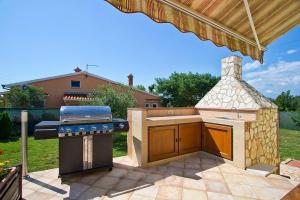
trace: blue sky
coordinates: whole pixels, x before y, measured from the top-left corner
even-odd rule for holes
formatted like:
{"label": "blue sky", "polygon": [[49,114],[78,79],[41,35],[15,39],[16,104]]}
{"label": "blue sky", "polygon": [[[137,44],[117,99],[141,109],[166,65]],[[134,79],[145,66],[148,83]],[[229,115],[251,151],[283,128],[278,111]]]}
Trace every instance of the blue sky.
{"label": "blue sky", "polygon": [[[127,74],[131,73],[135,76],[134,83],[147,86],[153,83],[156,77],[167,77],[173,72],[187,72],[210,73],[214,75],[220,75],[220,62],[221,58],[232,55],[241,55],[237,52],[231,52],[226,47],[218,48],[208,41],[204,42],[192,34],[188,33],[184,34],[180,32],[170,24],[158,24],[141,14],[124,14],[102,0],[46,0],[42,1],[34,0],[21,1],[13,0],[0,0],[0,84],[22,81],[73,72],[74,68],[78,66],[85,70],[85,64],[97,64],[99,68],[91,67],[89,72],[120,82],[127,83]],[[265,63],[261,65],[247,57],[243,56],[243,78],[267,96],[273,97],[285,90],[291,90],[294,95],[300,95],[300,27],[298,26],[268,46],[268,50],[265,54]]]}

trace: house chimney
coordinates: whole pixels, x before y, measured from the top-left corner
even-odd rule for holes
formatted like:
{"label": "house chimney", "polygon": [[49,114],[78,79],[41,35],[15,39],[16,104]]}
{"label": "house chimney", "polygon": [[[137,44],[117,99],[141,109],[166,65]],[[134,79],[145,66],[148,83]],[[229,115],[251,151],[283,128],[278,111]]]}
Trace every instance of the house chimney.
{"label": "house chimney", "polygon": [[131,87],[133,87],[133,77],[135,77],[131,74],[129,74],[128,77],[128,85]]}
{"label": "house chimney", "polygon": [[229,57],[223,58],[221,62],[222,62],[222,67],[221,78],[230,77],[232,77],[236,79],[241,80],[242,78],[242,58],[238,56],[231,56]]}
{"label": "house chimney", "polygon": [[76,73],[83,71],[78,67],[77,66],[74,70]]}

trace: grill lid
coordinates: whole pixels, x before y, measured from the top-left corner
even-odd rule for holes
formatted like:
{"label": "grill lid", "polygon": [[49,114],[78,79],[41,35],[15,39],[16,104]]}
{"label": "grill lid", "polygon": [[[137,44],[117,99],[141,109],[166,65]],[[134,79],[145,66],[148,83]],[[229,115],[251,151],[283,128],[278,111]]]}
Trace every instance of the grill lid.
{"label": "grill lid", "polygon": [[73,124],[92,123],[112,122],[112,117],[111,110],[109,106],[62,106],[60,109],[60,120],[61,124]]}

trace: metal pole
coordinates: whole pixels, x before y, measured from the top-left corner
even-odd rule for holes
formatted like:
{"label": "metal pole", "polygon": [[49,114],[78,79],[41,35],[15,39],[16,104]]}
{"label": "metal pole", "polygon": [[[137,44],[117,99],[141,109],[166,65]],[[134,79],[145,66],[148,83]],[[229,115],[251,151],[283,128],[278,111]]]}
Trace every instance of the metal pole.
{"label": "metal pole", "polygon": [[28,165],[27,167],[28,161],[28,111],[26,110],[22,110],[21,113],[21,131],[22,149],[22,176],[24,177],[28,175]]}

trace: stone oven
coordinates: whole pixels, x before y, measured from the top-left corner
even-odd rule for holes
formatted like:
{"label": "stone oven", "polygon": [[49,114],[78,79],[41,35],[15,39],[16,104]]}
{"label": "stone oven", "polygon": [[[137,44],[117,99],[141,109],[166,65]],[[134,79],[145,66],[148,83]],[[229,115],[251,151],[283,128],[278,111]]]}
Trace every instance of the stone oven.
{"label": "stone oven", "polygon": [[277,106],[267,98],[262,95],[254,88],[242,79],[242,58],[237,56],[233,56],[222,59],[222,66],[221,79],[199,102],[195,107],[198,109],[200,115],[205,116],[212,116],[216,117],[221,116],[229,116],[238,119],[254,119],[245,123],[245,147],[246,167],[261,163],[262,164],[266,164],[274,166],[278,166],[279,162],[278,141],[278,117]]}
{"label": "stone oven", "polygon": [[278,119],[277,106],[261,94],[246,82],[242,80],[242,59],[236,56],[233,56],[222,59],[222,71],[221,79],[199,102],[195,107],[189,108],[142,108],[128,109],[128,119],[130,127],[128,135],[128,154],[137,166],[151,166],[167,162],[197,153],[203,153],[209,156],[218,157],[225,162],[228,162],[242,169],[260,167],[267,167],[269,171],[274,171],[279,166],[278,139]]}

